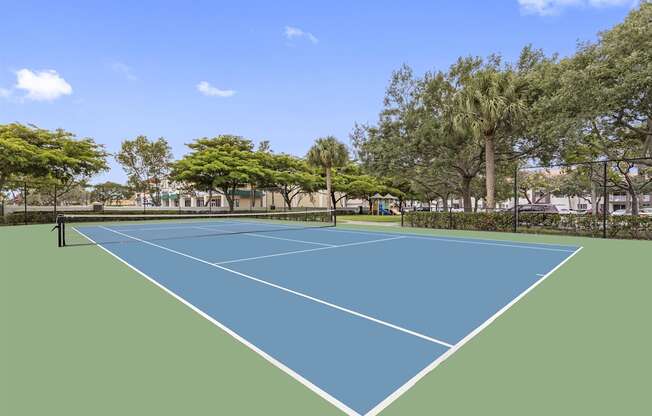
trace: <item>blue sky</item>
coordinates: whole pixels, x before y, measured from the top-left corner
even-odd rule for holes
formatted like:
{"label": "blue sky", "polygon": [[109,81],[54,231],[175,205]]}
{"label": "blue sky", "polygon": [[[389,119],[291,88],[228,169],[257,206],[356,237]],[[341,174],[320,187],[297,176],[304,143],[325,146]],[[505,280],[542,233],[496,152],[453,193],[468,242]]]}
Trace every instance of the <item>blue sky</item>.
{"label": "blue sky", "polygon": [[[459,56],[499,53],[511,61],[528,42],[550,53],[571,54],[578,40],[595,40],[596,33],[622,21],[633,5],[632,0],[375,1],[260,1],[222,2],[216,1],[170,2],[159,1],[113,2],[101,1],[35,2],[3,2],[0,30],[0,123],[14,122],[32,123],[44,128],[63,128],[81,136],[90,136],[114,153],[122,140],[142,134],[152,138],[167,137],[177,158],[186,151],[184,144],[196,138],[229,133],[259,140],[270,139],[274,151],[303,155],[317,136],[334,135],[348,143],[348,136],[355,122],[375,122],[391,72],[407,62],[419,74],[432,69],[445,69]],[[112,172],[95,177],[93,181],[126,179],[119,165],[112,161]]]}

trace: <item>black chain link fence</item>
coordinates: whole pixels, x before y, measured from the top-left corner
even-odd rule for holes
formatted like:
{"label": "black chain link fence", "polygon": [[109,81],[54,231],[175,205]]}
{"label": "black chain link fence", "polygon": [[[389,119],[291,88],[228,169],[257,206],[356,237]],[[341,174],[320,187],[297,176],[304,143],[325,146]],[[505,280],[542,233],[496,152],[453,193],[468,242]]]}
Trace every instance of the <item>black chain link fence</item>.
{"label": "black chain link fence", "polygon": [[472,207],[462,207],[462,197],[449,200],[447,212],[406,212],[402,221],[403,226],[442,229],[513,232],[572,235],[607,238],[640,239],[652,240],[652,158],[638,158],[597,161],[574,164],[562,164],[543,166],[517,166],[511,176],[504,176],[497,186],[497,207],[491,211],[483,208],[484,200]]}

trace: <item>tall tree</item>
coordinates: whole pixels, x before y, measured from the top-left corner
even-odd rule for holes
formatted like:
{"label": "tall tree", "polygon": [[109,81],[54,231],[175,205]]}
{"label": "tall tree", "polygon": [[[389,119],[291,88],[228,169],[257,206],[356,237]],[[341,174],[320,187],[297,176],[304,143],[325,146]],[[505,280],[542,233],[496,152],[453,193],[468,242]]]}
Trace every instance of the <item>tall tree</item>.
{"label": "tall tree", "polygon": [[393,192],[398,195],[402,196],[401,192],[385,183],[379,178],[364,173],[362,167],[354,163],[350,163],[338,169],[333,169],[331,194],[330,195],[333,206],[336,207],[340,201],[352,198],[357,198],[369,201],[369,197],[376,193],[382,193]]}
{"label": "tall tree", "polygon": [[259,157],[253,151],[253,143],[249,140],[238,136],[228,135],[223,135],[212,138],[201,138],[187,145],[192,151],[173,164],[172,178],[179,182],[196,184],[199,188],[217,189],[224,195],[231,211],[235,209],[235,194],[238,188],[243,186],[261,181],[265,176],[266,172],[260,161]]}
{"label": "tall tree", "polygon": [[115,182],[107,181],[105,182],[99,183],[92,186],[91,198],[95,201],[98,201],[108,205],[116,204],[120,201],[130,199],[134,194],[133,189],[128,186],[117,183]]}
{"label": "tall tree", "polygon": [[560,184],[560,178],[552,175],[550,172],[542,171],[520,171],[517,181],[518,190],[522,197],[526,199],[529,204],[537,204],[542,202],[547,197],[552,194],[557,195],[559,194]]}
{"label": "tall tree", "polygon": [[321,182],[320,178],[313,170],[308,167],[306,161],[291,155],[280,153],[282,154],[269,154],[261,155],[262,164],[265,170],[261,186],[280,193],[288,210],[291,210],[295,200],[299,199],[305,194],[315,191]]}
{"label": "tall tree", "polygon": [[19,179],[38,179],[40,183],[51,186],[52,192],[56,192],[57,196],[61,196],[79,183],[108,168],[106,161],[107,154],[103,147],[89,138],[77,139],[74,134],[61,129],[52,131],[15,123],[0,126],[0,189],[4,188],[8,181]]}
{"label": "tall tree", "polygon": [[505,140],[509,138],[511,131],[520,123],[526,112],[524,93],[525,86],[513,70],[501,64],[500,58],[496,56],[491,56],[486,63],[477,58],[459,59],[450,72],[461,87],[455,98],[455,124],[463,130],[469,129],[474,132],[475,136],[482,139],[484,144],[486,193],[486,204],[488,210],[494,210],[496,205],[495,195],[496,191],[496,149],[506,145]]}
{"label": "tall tree", "polygon": [[652,3],[643,1],[638,8],[632,11],[624,22],[607,31],[600,33],[598,41],[581,45],[577,53],[563,63],[567,70],[564,72],[562,96],[567,102],[574,106],[575,115],[587,121],[594,120],[613,130],[620,130],[622,135],[635,139],[640,143],[640,156],[652,156],[652,64],[652,35]]}
{"label": "tall tree", "polygon": [[330,197],[332,188],[332,169],[344,166],[348,160],[348,151],[345,145],[332,136],[317,139],[314,144],[308,152],[307,156],[307,160],[310,165],[322,169],[326,175],[327,207],[330,211],[332,207],[332,202]]}
{"label": "tall tree", "polygon": [[167,176],[170,171],[170,167],[172,160],[172,156],[171,149],[166,139],[162,137],[151,141],[145,136],[141,135],[132,140],[126,140],[122,142],[121,149],[115,156],[116,160],[120,163],[128,176],[129,184],[138,192],[147,193],[155,206],[160,206],[161,202],[161,183]]}

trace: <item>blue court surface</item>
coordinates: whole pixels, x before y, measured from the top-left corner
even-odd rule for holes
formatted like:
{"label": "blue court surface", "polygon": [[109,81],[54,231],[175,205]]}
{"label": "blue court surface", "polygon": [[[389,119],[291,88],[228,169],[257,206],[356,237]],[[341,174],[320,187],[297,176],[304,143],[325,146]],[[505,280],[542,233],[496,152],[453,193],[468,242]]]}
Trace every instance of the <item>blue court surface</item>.
{"label": "blue court surface", "polygon": [[[241,221],[224,224],[140,224],[78,225],[77,230],[153,282],[348,414],[376,414],[476,334],[579,250],[575,247],[352,230],[340,228],[287,229],[235,234],[226,233],[242,225]],[[224,230],[225,235],[215,235],[215,230]]]}

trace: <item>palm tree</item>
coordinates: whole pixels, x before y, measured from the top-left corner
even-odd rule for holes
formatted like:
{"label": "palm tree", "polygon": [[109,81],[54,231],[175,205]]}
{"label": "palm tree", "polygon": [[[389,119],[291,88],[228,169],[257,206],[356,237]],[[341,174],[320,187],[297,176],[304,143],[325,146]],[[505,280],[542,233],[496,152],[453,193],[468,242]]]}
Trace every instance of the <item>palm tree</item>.
{"label": "palm tree", "polygon": [[331,195],[332,185],[331,180],[332,172],[332,168],[343,167],[348,161],[348,151],[345,145],[332,136],[322,138],[318,138],[310,149],[307,154],[307,161],[311,166],[323,169],[326,175],[327,199],[327,208],[331,210]]}
{"label": "palm tree", "polygon": [[486,205],[488,210],[495,210],[496,162],[495,158],[497,141],[505,136],[522,119],[526,110],[523,98],[522,85],[513,71],[492,67],[486,67],[474,73],[465,81],[462,89],[457,95],[455,104],[457,112],[453,122],[461,128],[470,128],[484,143],[486,193]]}

